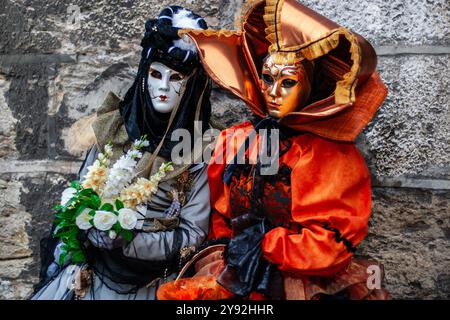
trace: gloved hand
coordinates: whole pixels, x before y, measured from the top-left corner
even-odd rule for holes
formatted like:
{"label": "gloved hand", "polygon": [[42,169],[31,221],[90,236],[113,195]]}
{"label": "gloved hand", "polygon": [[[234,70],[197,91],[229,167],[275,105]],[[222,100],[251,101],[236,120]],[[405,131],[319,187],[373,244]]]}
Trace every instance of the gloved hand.
{"label": "gloved hand", "polygon": [[90,242],[96,247],[103,249],[111,250],[116,248],[121,247],[126,243],[126,240],[121,236],[120,235],[113,239],[105,232],[94,228],[91,228],[88,232],[87,236]]}
{"label": "gloved hand", "polygon": [[263,264],[261,244],[263,238],[266,231],[264,220],[253,215],[243,216],[232,222],[234,228],[239,229],[239,233],[231,239],[227,247],[225,255],[227,264],[224,270],[217,280],[220,284],[228,290],[239,296],[247,296],[257,285],[260,267],[264,268]]}
{"label": "gloved hand", "polygon": [[270,263],[263,258],[261,243],[266,232],[270,230],[272,226],[267,220],[250,213],[249,213],[233,219],[231,223],[236,234],[230,241],[225,252],[226,260],[226,266],[223,272],[219,275],[217,281],[229,291],[239,296],[246,297],[253,291],[257,291],[263,293],[272,299],[281,299],[284,292],[281,275],[275,266]]}

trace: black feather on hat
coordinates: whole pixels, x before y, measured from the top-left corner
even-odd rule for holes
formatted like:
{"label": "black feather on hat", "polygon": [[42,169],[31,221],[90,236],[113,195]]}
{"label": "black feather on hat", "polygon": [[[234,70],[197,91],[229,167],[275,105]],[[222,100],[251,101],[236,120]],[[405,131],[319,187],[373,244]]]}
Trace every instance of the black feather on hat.
{"label": "black feather on hat", "polygon": [[178,30],[183,29],[207,29],[207,24],[203,18],[192,12],[179,6],[170,6],[163,10],[157,19],[151,19],[146,22],[145,27],[146,31],[143,39],[141,43],[143,50],[142,55],[146,58],[153,54],[153,61],[158,61],[181,73],[187,74],[198,65],[199,59],[196,47],[189,37],[181,38],[178,35]]}

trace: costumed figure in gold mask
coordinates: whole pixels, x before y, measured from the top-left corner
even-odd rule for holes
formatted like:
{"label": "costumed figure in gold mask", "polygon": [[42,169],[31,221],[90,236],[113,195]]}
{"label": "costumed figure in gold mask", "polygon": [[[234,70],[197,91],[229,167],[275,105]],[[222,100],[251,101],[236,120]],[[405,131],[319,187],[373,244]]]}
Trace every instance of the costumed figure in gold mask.
{"label": "costumed figure in gold mask", "polygon": [[[374,49],[363,37],[335,23],[293,0],[250,1],[244,10],[240,31],[183,30],[196,42],[205,68],[214,81],[244,101],[254,114],[255,118],[223,131],[219,137],[208,170],[212,211],[209,239],[217,242],[197,253],[177,280],[161,286],[157,293],[158,299],[225,299],[237,297],[255,299],[313,299],[336,298],[361,299],[386,299],[389,293],[378,286],[368,284],[370,266],[383,276],[383,268],[376,260],[354,256],[357,246],[366,237],[371,210],[371,196],[370,173],[363,158],[354,144],[355,139],[372,118],[386,97],[387,90],[375,69],[377,60]],[[263,175],[264,164],[258,156],[261,145],[271,146],[270,132],[279,131],[279,143],[276,150],[278,169],[276,174]],[[246,161],[242,164],[236,163],[239,154],[243,154]],[[242,135],[246,142],[235,146]],[[264,136],[259,129],[267,129]]]}

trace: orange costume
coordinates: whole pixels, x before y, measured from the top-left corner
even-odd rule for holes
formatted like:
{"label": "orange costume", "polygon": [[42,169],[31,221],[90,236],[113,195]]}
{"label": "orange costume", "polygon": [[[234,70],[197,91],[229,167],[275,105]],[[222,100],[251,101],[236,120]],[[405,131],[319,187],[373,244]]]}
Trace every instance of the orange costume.
{"label": "orange costume", "polygon": [[[375,70],[376,56],[372,47],[365,39],[353,32],[340,26],[293,0],[250,1],[242,19],[242,29],[238,31],[185,31],[196,43],[206,70],[214,81],[246,102],[255,115],[255,120],[245,122],[223,131],[219,137],[208,171],[212,210],[209,239],[230,239],[228,245],[214,245],[200,252],[183,269],[179,279],[161,286],[158,292],[158,299],[223,299],[238,296],[251,298],[312,299],[341,296],[352,299],[383,299],[387,297],[387,291],[367,286],[368,267],[372,265],[382,267],[375,261],[353,257],[356,247],[366,237],[371,210],[370,174],[363,158],[352,142],[372,118],[388,92]],[[230,165],[241,147],[248,161],[253,159],[261,144],[261,134],[242,147],[243,138],[249,137],[255,128],[278,129],[280,133],[278,170],[275,175],[261,176],[261,163]],[[276,90],[286,90],[285,98],[289,96],[289,88],[310,81],[311,89],[300,108],[283,114],[284,106],[275,102]],[[283,79],[274,68],[282,64],[295,66],[309,76],[298,82],[292,80],[298,73],[287,74],[291,79]],[[187,269],[195,273],[192,277],[181,278]],[[273,55],[273,64],[266,56]],[[275,88],[279,79],[281,88]],[[269,88],[265,97],[263,88]]]}

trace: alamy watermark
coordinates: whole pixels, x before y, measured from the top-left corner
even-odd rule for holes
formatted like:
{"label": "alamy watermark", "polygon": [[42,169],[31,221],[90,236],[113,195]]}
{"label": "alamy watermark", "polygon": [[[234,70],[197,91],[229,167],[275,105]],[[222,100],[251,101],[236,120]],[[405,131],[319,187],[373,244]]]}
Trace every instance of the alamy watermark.
{"label": "alamy watermark", "polygon": [[381,281],[382,275],[380,267],[377,265],[370,265],[367,269],[367,273],[369,274],[366,285],[369,290],[380,289],[381,289]]}
{"label": "alamy watermark", "polygon": [[[227,139],[224,144],[215,150],[213,161],[217,164],[259,164],[261,175],[273,175],[277,174],[279,166],[279,141],[280,135],[278,129],[266,130],[268,129],[252,130],[236,129],[230,128],[225,130]],[[187,129],[177,129],[173,131],[170,138],[174,142],[179,142],[172,148],[171,161],[176,164],[191,164],[204,162],[210,164],[214,147],[204,148],[204,144],[214,144],[221,132],[216,129],[207,129],[202,135],[202,122],[196,120],[195,124],[194,137]]]}
{"label": "alamy watermark", "polygon": [[66,24],[69,29],[71,29],[75,30],[80,28],[81,24],[81,10],[79,6],[71,4],[67,8],[67,17]]}

